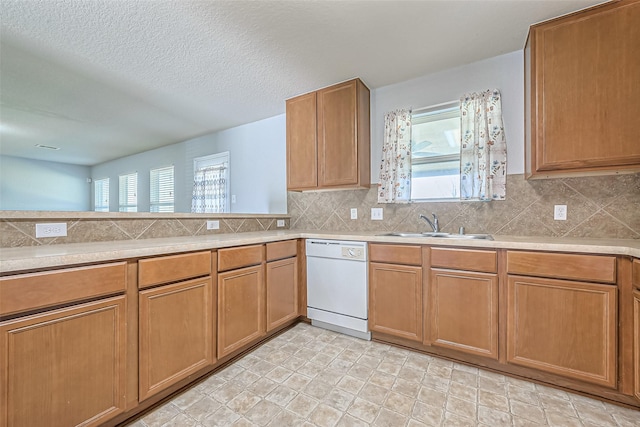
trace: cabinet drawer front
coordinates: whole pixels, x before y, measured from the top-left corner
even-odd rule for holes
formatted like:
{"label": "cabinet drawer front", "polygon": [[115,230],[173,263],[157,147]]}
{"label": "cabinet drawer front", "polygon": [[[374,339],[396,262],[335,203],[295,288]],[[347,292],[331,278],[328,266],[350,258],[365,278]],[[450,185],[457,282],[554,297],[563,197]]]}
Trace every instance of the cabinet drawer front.
{"label": "cabinet drawer front", "polygon": [[633,270],[632,268],[633,273],[632,278],[633,276],[633,283],[635,287],[640,288],[640,260],[634,260],[633,263]]}
{"label": "cabinet drawer front", "polygon": [[218,250],[218,271],[224,271],[259,264],[264,260],[264,245],[253,245],[234,248],[227,248]]}
{"label": "cabinet drawer front", "polygon": [[493,273],[497,273],[497,256],[496,251],[462,249],[448,248],[434,248],[431,249],[431,266],[451,269],[475,271]]}
{"label": "cabinet drawer front", "polygon": [[616,257],[606,256],[527,252],[507,251],[507,273],[534,276],[591,281],[595,282],[616,283]]}
{"label": "cabinet drawer front", "polygon": [[369,247],[369,253],[370,261],[374,262],[378,262],[396,264],[414,265],[419,266],[422,264],[422,255],[420,246],[412,245],[398,245],[376,244],[371,244]]}
{"label": "cabinet drawer front", "polygon": [[124,292],[126,287],[126,262],[121,262],[95,266],[80,267],[54,271],[19,275],[0,278],[0,316],[78,301],[99,296]]}
{"label": "cabinet drawer front", "polygon": [[266,244],[266,257],[267,261],[271,261],[281,259],[292,257],[297,255],[297,240],[288,240],[290,241],[275,242]]}
{"label": "cabinet drawer front", "polygon": [[139,282],[138,287],[143,288],[159,284],[173,282],[203,276],[208,276],[211,272],[211,252],[207,251],[145,259],[139,261]]}

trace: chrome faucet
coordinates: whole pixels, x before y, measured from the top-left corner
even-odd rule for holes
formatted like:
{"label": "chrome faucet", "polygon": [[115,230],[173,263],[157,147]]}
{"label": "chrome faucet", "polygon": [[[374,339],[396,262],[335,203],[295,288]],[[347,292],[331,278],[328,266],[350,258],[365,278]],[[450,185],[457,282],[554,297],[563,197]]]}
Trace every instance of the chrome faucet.
{"label": "chrome faucet", "polygon": [[435,232],[439,232],[439,225],[438,218],[435,213],[432,213],[433,218],[433,222],[426,216],[422,214],[420,214],[419,218],[424,219],[431,227],[434,233]]}

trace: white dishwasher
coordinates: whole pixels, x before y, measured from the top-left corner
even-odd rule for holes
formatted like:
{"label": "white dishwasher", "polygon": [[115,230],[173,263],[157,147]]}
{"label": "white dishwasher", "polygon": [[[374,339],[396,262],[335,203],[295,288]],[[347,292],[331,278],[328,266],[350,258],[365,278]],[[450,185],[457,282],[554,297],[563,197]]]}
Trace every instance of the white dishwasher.
{"label": "white dishwasher", "polygon": [[368,327],[368,283],[367,246],[366,242],[310,239],[306,239],[307,272],[307,316],[313,325],[368,340],[372,339]]}

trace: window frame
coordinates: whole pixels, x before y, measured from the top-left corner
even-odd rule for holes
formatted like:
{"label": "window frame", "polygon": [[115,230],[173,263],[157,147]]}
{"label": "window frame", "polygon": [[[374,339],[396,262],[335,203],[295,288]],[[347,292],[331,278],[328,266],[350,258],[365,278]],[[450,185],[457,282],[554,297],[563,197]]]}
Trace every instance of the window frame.
{"label": "window frame", "polygon": [[[104,177],[106,178],[95,179],[93,188],[94,192],[94,212],[109,212],[110,206],[110,177]],[[99,195],[102,200],[106,195],[105,203],[106,201],[106,205],[98,201]],[[97,190],[100,183],[100,191]]]}
{"label": "window frame", "polygon": [[[119,212],[138,212],[138,174],[139,173],[135,172],[128,173],[119,175],[118,185],[119,183],[118,192],[118,196]],[[131,195],[128,189],[130,184],[129,182],[133,176],[135,177],[133,195]],[[123,178],[125,178],[125,183],[128,190],[123,190]],[[126,194],[125,199],[126,197],[125,203],[123,203],[123,194]],[[134,203],[129,203],[132,199]]]}
{"label": "window frame", "polygon": [[230,190],[230,152],[228,151],[223,152],[197,157],[193,159],[193,163],[194,167],[193,172],[195,180],[195,173],[200,170],[210,167],[221,166],[226,168],[225,186],[226,200],[224,211],[226,213],[230,213],[231,211],[230,205],[232,196]]}
{"label": "window frame", "polygon": [[[161,167],[150,169],[149,176],[149,212],[156,213],[170,213],[175,212],[175,169],[174,165],[170,165]],[[163,180],[163,172],[170,170],[170,197],[163,195],[164,186],[167,180]],[[155,174],[157,179],[154,179],[154,172]],[[153,190],[157,188],[157,192]]]}

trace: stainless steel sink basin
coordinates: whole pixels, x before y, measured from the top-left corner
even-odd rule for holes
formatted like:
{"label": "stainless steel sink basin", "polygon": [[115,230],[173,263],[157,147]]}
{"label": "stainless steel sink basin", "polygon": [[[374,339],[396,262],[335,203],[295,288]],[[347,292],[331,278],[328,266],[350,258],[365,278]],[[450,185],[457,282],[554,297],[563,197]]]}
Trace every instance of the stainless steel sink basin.
{"label": "stainless steel sink basin", "polygon": [[493,240],[492,236],[487,234],[457,234],[453,233],[433,232],[418,233],[404,232],[392,232],[383,234],[379,236],[392,236],[396,237],[419,238],[441,238],[464,239],[474,239],[489,240]]}

